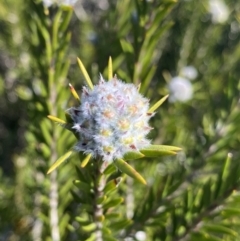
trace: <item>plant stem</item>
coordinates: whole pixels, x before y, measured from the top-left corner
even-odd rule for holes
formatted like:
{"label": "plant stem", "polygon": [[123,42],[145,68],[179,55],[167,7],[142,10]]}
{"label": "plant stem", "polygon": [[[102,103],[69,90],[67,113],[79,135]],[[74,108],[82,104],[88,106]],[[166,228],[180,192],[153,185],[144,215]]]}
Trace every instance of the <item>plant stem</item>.
{"label": "plant stem", "polygon": [[[57,181],[58,176],[56,171],[53,171],[50,175],[50,184],[49,197],[50,215],[50,219],[51,235],[52,241],[60,241],[59,221],[58,212],[58,204],[59,206],[58,199],[58,179]],[[58,155],[57,154],[57,142],[58,136],[57,136],[55,131],[54,130],[55,127],[53,127],[53,140],[50,147],[51,151],[51,160],[52,162],[56,160]],[[49,99],[50,104],[51,108],[51,112],[55,115],[57,115],[57,108],[55,102],[56,104],[57,95],[56,90],[55,88],[51,88]],[[49,83],[50,81],[50,77],[49,77]]]}
{"label": "plant stem", "polygon": [[58,223],[58,191],[57,176],[57,172],[55,171],[50,174],[50,180],[51,180],[49,197],[50,205],[50,220],[51,232],[51,236],[53,241],[60,241],[60,237]]}
{"label": "plant stem", "polygon": [[93,217],[94,215],[94,221],[96,225],[96,231],[95,233],[96,239],[94,240],[99,241],[103,241],[103,235],[102,231],[103,225],[103,211],[102,204],[98,204],[97,202],[98,198],[102,197],[103,193],[103,190],[106,184],[106,179],[104,175],[103,174],[104,169],[106,168],[105,164],[101,159],[97,159],[96,161],[96,165],[94,181],[94,189],[95,199],[94,208],[94,212]]}

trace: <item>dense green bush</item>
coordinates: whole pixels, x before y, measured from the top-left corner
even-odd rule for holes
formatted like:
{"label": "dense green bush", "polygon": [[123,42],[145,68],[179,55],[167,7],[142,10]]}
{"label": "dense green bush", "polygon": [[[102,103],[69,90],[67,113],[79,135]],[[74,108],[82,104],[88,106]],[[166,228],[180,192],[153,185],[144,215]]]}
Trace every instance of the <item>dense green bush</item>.
{"label": "dense green bush", "polygon": [[[48,7],[39,0],[16,1],[10,0],[0,2],[0,71],[1,75],[0,100],[0,240],[14,241],[19,240],[50,241],[69,240],[118,240],[193,241],[238,240],[240,236],[239,229],[239,184],[240,180],[239,123],[239,77],[240,3],[232,0],[178,0],[160,0],[78,1],[71,5],[56,3]],[[99,163],[92,160],[83,168],[84,154],[74,155],[47,176],[47,172],[57,159],[70,151],[76,141],[66,124],[58,125],[46,118],[50,114],[65,121],[65,110],[80,103],[71,96],[68,84],[72,83],[79,95],[86,84],[86,77],[78,67],[77,56],[81,59],[94,84],[98,83],[100,72],[106,80],[109,75],[109,56],[111,56],[113,73],[124,82],[133,83],[140,88],[140,93],[150,99],[151,106],[164,96],[170,95],[157,111],[150,123],[154,128],[148,136],[155,145],[171,145],[183,148],[178,154],[151,158],[146,157],[127,162],[145,178],[147,185],[142,184],[121,172],[121,165],[116,169],[112,164],[104,172],[104,191],[98,196]],[[102,211],[101,216],[94,215],[99,204]]]}

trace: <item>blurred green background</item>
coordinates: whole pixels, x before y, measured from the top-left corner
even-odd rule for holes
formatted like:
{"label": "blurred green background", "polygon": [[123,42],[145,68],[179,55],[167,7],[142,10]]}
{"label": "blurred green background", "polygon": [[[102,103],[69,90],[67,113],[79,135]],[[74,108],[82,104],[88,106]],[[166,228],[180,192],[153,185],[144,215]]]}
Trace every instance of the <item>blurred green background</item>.
{"label": "blurred green background", "polygon": [[[148,0],[91,1],[79,0],[69,5],[74,11],[69,14],[68,2],[56,3],[48,7],[40,1],[2,0],[0,4],[0,180],[0,240],[86,240],[81,231],[72,231],[77,227],[74,218],[74,211],[77,207],[70,194],[71,184],[75,174],[72,161],[60,168],[59,175],[52,180],[46,175],[46,171],[51,163],[74,144],[74,137],[50,123],[46,118],[49,113],[63,118],[65,110],[75,104],[68,89],[68,83],[73,84],[79,93],[85,82],[75,59],[79,56],[96,84],[100,73],[107,77],[106,66],[110,55],[113,60],[113,69],[119,78],[127,82],[141,83],[141,93],[149,98],[153,104],[163,96],[169,93],[169,99],[161,107],[151,121],[154,129],[149,136],[153,143],[180,146],[184,150],[175,157],[139,161],[134,163],[138,171],[145,177],[149,184],[147,193],[134,183],[129,184],[135,200],[132,208],[126,200],[124,210],[135,222],[123,231],[116,234],[116,240],[240,240],[239,178],[240,174],[239,162],[240,126],[239,102],[240,52],[240,2],[233,0]],[[60,239],[54,238],[50,228],[54,226],[49,220],[52,183],[58,183],[58,192],[60,203],[58,209]],[[128,200],[128,191],[124,185],[119,192]],[[143,231],[145,238],[136,235],[138,231]],[[58,20],[62,24],[57,28]]]}

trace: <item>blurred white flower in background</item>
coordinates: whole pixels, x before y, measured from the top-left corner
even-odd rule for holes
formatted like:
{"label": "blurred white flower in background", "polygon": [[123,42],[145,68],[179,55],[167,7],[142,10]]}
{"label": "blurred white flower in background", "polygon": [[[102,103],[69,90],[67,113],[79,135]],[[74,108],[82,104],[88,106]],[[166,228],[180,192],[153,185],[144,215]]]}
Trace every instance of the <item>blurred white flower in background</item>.
{"label": "blurred white flower in background", "polygon": [[74,6],[75,4],[78,0],[42,0],[45,7],[47,7],[47,8],[51,6],[52,5],[56,4],[59,5],[70,6]]}
{"label": "blurred white flower in background", "polygon": [[109,9],[110,5],[108,0],[42,0],[43,4],[45,8],[49,8],[53,5],[60,7],[61,6],[71,7],[74,11],[74,12],[78,19],[82,20],[80,21],[85,21],[89,18],[93,18],[98,19],[101,14],[99,14],[100,12],[105,11]]}
{"label": "blurred white flower in background", "polygon": [[229,10],[227,6],[223,0],[209,0],[209,12],[211,13],[212,17],[212,22],[215,23],[222,23],[226,22],[229,16]]}
{"label": "blurred white flower in background", "polygon": [[139,241],[143,241],[147,240],[147,237],[145,232],[143,231],[137,231],[135,235],[135,238]]}
{"label": "blurred white flower in background", "polygon": [[198,73],[195,67],[193,66],[186,66],[180,71],[180,75],[190,80],[193,80],[197,78],[198,74]]}
{"label": "blurred white flower in background", "polygon": [[44,6],[48,8],[49,7],[53,4],[54,4],[52,0],[44,0],[42,1]]}
{"label": "blurred white flower in background", "polygon": [[187,101],[191,99],[193,94],[193,90],[192,85],[189,79],[178,76],[174,77],[173,77],[169,83],[168,87],[170,92],[169,100],[170,102],[174,102],[178,101],[183,102]]}

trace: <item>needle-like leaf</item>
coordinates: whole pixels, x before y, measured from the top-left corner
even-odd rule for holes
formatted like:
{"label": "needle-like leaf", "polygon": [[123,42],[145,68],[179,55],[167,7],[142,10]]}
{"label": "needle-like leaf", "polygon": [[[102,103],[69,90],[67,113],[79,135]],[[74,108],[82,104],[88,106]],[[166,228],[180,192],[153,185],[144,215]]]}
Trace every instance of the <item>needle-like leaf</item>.
{"label": "needle-like leaf", "polygon": [[114,163],[119,169],[119,170],[133,178],[137,180],[143,184],[145,185],[147,184],[145,180],[135,169],[122,159],[116,159],[114,162]]}
{"label": "needle-like leaf", "polygon": [[84,76],[87,83],[91,90],[92,88],[93,90],[93,85],[91,80],[87,72],[85,67],[84,66],[82,62],[78,57],[77,59],[78,63],[81,70]]}
{"label": "needle-like leaf", "polygon": [[87,165],[92,156],[92,154],[88,154],[82,162],[81,165],[82,169],[83,168]]}
{"label": "needle-like leaf", "polygon": [[124,159],[127,160],[135,160],[141,158],[145,157],[144,156],[141,152],[133,151],[132,152],[128,152],[124,155]]}
{"label": "needle-like leaf", "polygon": [[109,81],[112,80],[113,76],[112,59],[110,55],[108,63],[108,79]]}
{"label": "needle-like leaf", "polygon": [[157,108],[161,106],[163,102],[167,99],[169,95],[167,95],[162,98],[151,107],[148,111],[149,113],[153,113]]}
{"label": "needle-like leaf", "polygon": [[147,157],[156,157],[170,155],[176,155],[178,151],[181,151],[181,148],[173,146],[161,145],[149,145],[151,146],[142,149],[139,151]]}
{"label": "needle-like leaf", "polygon": [[47,172],[47,174],[49,174],[53,171],[66,160],[72,155],[73,151],[69,151],[62,156],[51,166]]}
{"label": "needle-like leaf", "polygon": [[63,120],[57,117],[51,116],[53,115],[48,115],[47,117],[51,120],[59,124],[61,124],[62,125],[67,123]]}
{"label": "needle-like leaf", "polygon": [[70,90],[75,99],[77,99],[79,102],[80,104],[80,98],[76,91],[74,87],[69,83]]}

